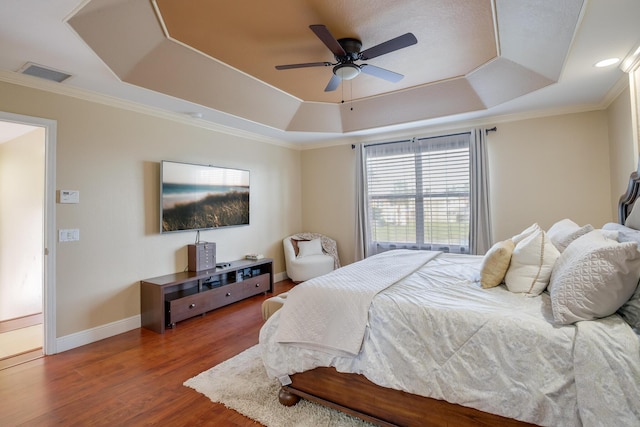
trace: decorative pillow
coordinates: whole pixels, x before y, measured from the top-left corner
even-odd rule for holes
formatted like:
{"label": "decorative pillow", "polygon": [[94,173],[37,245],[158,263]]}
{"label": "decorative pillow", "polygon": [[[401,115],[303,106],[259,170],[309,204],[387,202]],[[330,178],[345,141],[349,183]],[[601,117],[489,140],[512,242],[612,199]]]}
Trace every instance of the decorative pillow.
{"label": "decorative pillow", "polygon": [[539,228],[515,245],[511,259],[511,263],[505,276],[505,282],[508,288],[511,292],[522,293],[533,295],[539,295],[545,290],[549,282],[552,269],[560,254],[544,231]]}
{"label": "decorative pillow", "polygon": [[564,219],[555,223],[547,232],[547,234],[554,245],[561,254],[570,243],[579,237],[589,232],[594,230],[593,226],[589,224],[581,227],[570,219]]}
{"label": "decorative pillow", "polygon": [[522,240],[533,233],[537,231],[542,230],[541,229],[537,223],[534,223],[520,233],[512,237],[511,239],[516,245]]}
{"label": "decorative pillow", "polygon": [[491,288],[497,286],[502,283],[509,266],[511,258],[515,245],[511,239],[507,239],[493,245],[485,255],[482,261],[481,265],[480,280],[482,288]]}
{"label": "decorative pillow", "polygon": [[299,253],[299,248],[298,244],[299,242],[308,241],[307,239],[298,239],[290,238],[291,242],[294,249],[295,256],[297,257]]}
{"label": "decorative pillow", "polygon": [[299,251],[298,258],[314,255],[319,255],[323,254],[322,248],[321,239],[317,238],[319,239],[315,239],[308,241],[299,241],[298,243]]}
{"label": "decorative pillow", "polygon": [[636,230],[640,230],[640,203],[635,202],[630,213],[626,219],[624,224],[625,226]]}
{"label": "decorative pillow", "polygon": [[640,253],[637,248],[637,244],[631,242],[619,243],[606,238],[601,232],[595,230],[575,240],[563,253],[554,268],[549,286],[554,320],[561,324],[569,324],[583,320],[591,320],[608,316],[614,313],[629,299],[636,289],[640,275]]}

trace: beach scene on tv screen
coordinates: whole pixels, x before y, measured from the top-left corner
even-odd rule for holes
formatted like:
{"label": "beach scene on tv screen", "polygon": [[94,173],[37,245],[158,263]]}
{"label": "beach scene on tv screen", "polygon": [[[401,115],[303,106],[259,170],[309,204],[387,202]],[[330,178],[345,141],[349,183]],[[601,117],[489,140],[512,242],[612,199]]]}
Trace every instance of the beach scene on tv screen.
{"label": "beach scene on tv screen", "polygon": [[237,169],[220,167],[163,161],[161,171],[161,231],[166,232],[205,229],[249,224],[249,197],[250,193],[249,178],[249,171]]}

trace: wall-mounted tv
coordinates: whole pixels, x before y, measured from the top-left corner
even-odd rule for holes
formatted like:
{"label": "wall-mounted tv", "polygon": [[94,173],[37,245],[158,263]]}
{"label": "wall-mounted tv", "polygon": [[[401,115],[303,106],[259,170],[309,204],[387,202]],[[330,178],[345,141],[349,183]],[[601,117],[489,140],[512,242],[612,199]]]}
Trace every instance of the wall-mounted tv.
{"label": "wall-mounted tv", "polygon": [[237,169],[207,165],[202,165],[169,161],[162,161],[160,176],[160,215],[161,233],[192,230],[200,230],[231,226],[249,225],[250,174],[248,170]]}

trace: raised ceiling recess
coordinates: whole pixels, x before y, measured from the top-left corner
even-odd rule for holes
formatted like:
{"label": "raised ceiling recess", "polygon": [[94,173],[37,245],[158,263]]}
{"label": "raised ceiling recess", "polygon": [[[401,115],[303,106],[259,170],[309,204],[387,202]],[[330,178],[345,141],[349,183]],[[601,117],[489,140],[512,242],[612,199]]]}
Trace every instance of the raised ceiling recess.
{"label": "raised ceiling recess", "polygon": [[[409,0],[398,2],[383,0],[358,1],[352,0],[275,0],[267,2],[213,2],[209,0],[91,0],[69,20],[69,24],[122,81],[278,129],[290,131],[346,133],[486,109],[558,82],[580,16],[583,0],[523,0]],[[408,33],[415,37],[416,42],[366,61],[369,66],[404,76],[397,80],[381,78],[370,73],[339,69],[336,73],[355,72],[357,76],[325,91],[334,75],[334,65],[281,70],[276,65],[308,63],[336,63],[335,55],[309,26],[321,25],[330,30],[332,38],[358,41],[364,50]]]}

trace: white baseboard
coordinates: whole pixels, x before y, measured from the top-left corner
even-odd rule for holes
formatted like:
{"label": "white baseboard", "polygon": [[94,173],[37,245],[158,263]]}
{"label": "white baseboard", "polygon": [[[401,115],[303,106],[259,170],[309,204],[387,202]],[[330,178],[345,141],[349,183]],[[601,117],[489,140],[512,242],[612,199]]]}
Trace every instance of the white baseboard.
{"label": "white baseboard", "polygon": [[286,274],[286,272],[282,272],[274,274],[274,280],[273,278],[274,283],[288,279],[288,277]]}
{"label": "white baseboard", "polygon": [[56,352],[59,353],[123,333],[141,327],[141,316],[137,315],[131,317],[83,331],[62,337],[57,338],[56,343]]}
{"label": "white baseboard", "polygon": [[[88,344],[107,338],[141,327],[141,316],[137,315],[129,318],[103,325],[87,330],[79,332],[62,337],[56,338],[56,353],[62,352]],[[274,274],[274,283],[280,281],[285,280],[289,277],[284,272]]]}

